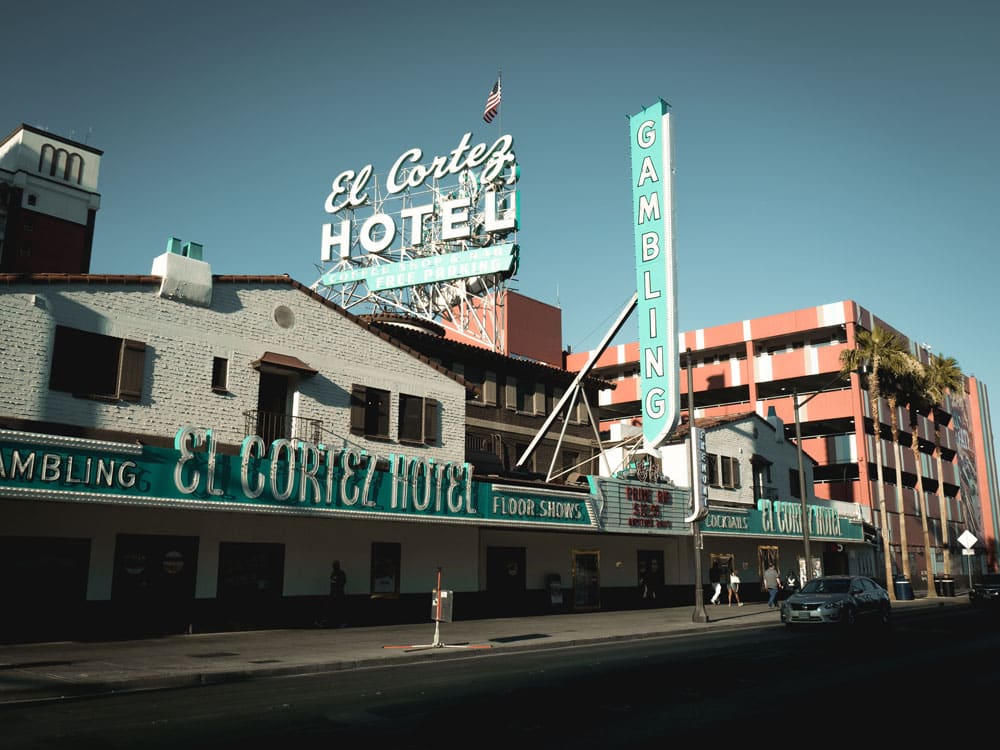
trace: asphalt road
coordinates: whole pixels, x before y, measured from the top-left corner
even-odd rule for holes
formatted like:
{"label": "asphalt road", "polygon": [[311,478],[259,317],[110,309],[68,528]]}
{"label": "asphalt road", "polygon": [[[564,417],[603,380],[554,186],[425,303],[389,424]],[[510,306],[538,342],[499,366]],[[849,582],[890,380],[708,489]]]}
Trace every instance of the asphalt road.
{"label": "asphalt road", "polygon": [[394,664],[332,673],[268,678],[199,687],[0,706],[0,744],[5,748],[154,748],[339,747],[426,748],[440,746],[504,747],[645,748],[683,740],[763,743],[798,737],[794,744],[826,744],[832,737],[860,746],[872,741],[919,741],[966,726],[966,712],[987,707],[1000,687],[998,620],[966,607],[914,609],[897,618],[891,633],[869,628],[849,636],[830,630],[791,631],[770,619],[756,627],[520,651]]}

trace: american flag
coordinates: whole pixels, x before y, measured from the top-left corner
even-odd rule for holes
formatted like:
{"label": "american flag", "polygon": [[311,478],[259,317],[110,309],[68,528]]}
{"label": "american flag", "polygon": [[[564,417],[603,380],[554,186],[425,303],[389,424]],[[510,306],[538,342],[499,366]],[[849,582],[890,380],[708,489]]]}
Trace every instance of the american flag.
{"label": "american flag", "polygon": [[486,123],[491,123],[497,114],[501,99],[501,83],[499,78],[494,85],[487,99],[483,118]]}

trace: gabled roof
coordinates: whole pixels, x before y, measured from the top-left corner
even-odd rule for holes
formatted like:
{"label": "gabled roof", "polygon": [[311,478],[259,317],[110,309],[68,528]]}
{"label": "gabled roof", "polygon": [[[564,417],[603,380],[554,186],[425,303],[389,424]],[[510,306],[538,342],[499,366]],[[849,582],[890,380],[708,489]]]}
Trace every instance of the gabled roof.
{"label": "gabled roof", "polygon": [[[774,431],[775,426],[755,411],[747,411],[734,414],[700,418],[696,418],[695,425],[701,429],[707,431],[726,426],[752,418],[766,425]],[[667,442],[679,442],[687,438],[690,431],[689,423],[685,421],[677,427]]]}
{"label": "gabled roof", "polygon": [[[443,335],[444,329],[433,324],[429,326],[422,321],[415,321],[408,316],[396,315],[379,315],[375,316],[363,316],[364,321],[370,320],[370,326],[389,331],[399,331],[396,335],[422,351],[449,351],[461,362],[483,364],[492,362],[495,369],[517,370],[534,373],[536,377],[552,380],[562,380],[569,384],[575,379],[578,373],[533,360],[513,357],[472,344],[467,344],[438,334],[438,329]],[[584,379],[587,384],[598,389],[612,389],[617,386],[614,382],[591,376]]]}
{"label": "gabled roof", "polygon": [[[729,426],[736,423],[751,419],[762,425],[766,425],[772,432],[777,432],[776,426],[766,418],[754,411],[746,411],[729,415],[701,418],[696,418],[695,423],[700,429],[708,431]],[[667,441],[667,445],[680,443],[687,439],[690,431],[689,423],[685,422],[678,426]],[[755,452],[750,459],[755,464],[772,463],[768,458]],[[819,463],[804,450],[803,455],[815,465]],[[785,440],[786,443],[794,448],[795,440]]]}
{"label": "gabled roof", "polygon": [[[462,376],[434,362],[426,355],[393,337],[383,329],[370,324],[339,306],[308,287],[286,275],[212,275],[212,284],[255,285],[286,285],[301,292],[336,313],[462,385],[469,391],[478,394],[478,386],[465,380]],[[0,286],[30,285],[89,284],[96,286],[141,285],[159,285],[163,279],[159,276],[150,275],[94,274],[66,274],[56,273],[16,274],[0,274]]]}

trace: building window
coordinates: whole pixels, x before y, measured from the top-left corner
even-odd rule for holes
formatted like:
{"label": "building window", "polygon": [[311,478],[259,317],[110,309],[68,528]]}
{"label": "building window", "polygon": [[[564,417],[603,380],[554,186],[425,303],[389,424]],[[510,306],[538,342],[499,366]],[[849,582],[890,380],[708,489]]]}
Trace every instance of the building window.
{"label": "building window", "polygon": [[351,402],[350,431],[354,434],[385,439],[389,438],[389,421],[390,393],[384,390],[355,384],[352,385]]}
{"label": "building window", "polygon": [[579,452],[563,451],[562,454],[562,469],[567,472],[578,471],[580,470],[578,464],[580,463]]}
{"label": "building window", "polygon": [[736,489],[740,487],[740,469],[738,459],[734,457],[726,456],[721,456],[721,483],[723,488],[730,489]]}
{"label": "building window", "polygon": [[30,206],[35,206],[37,203],[37,194],[29,194],[27,197],[27,204]]}
{"label": "building window", "polygon": [[51,390],[68,392],[77,397],[130,401],[139,402],[143,384],[146,345],[142,342],[108,336],[57,325],[54,344],[49,386]]}
{"label": "building window", "polygon": [[407,394],[400,394],[398,424],[398,431],[399,441],[421,444],[429,444],[436,443],[440,437],[439,422],[439,403],[432,399],[427,399]]}
{"label": "building window", "polygon": [[398,598],[400,590],[401,548],[400,543],[371,542],[371,569],[370,576],[371,598]]}
{"label": "building window", "polygon": [[707,453],[706,456],[708,479],[708,485],[714,487],[720,487],[719,467],[718,454]]}
{"label": "building window", "polygon": [[211,387],[213,392],[220,393],[228,393],[228,359],[221,357],[215,357],[213,360],[212,383]]}
{"label": "building window", "polygon": [[517,383],[516,397],[517,401],[517,411],[521,413],[534,414],[534,402],[535,386],[533,382],[526,382],[520,379]]}
{"label": "building window", "polygon": [[497,380],[496,373],[471,364],[464,367],[464,371],[456,369],[459,363],[454,363],[452,369],[462,374],[466,381],[478,387],[478,393],[471,402],[483,405],[496,406],[497,402]]}
{"label": "building window", "polygon": [[738,459],[730,456],[721,456],[717,454],[707,453],[708,485],[714,487],[728,489],[736,489],[740,487],[740,471]]}
{"label": "building window", "polygon": [[789,469],[789,473],[790,493],[791,497],[801,499],[801,494],[799,472],[797,469]]}

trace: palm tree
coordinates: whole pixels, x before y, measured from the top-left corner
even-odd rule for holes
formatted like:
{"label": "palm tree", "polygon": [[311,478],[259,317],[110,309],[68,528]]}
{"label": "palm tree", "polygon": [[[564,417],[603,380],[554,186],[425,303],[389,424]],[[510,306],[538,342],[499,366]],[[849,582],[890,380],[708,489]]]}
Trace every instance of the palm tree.
{"label": "palm tree", "polygon": [[927,396],[934,409],[934,452],[938,480],[937,491],[941,516],[943,556],[943,574],[950,577],[950,555],[949,548],[947,499],[945,495],[941,447],[939,441],[940,416],[943,412],[943,404],[947,394],[957,392],[964,386],[964,376],[956,359],[938,354],[931,355],[929,363],[925,367],[926,376]]}
{"label": "palm tree", "polygon": [[881,423],[879,408],[879,373],[882,368],[897,369],[898,360],[907,355],[897,336],[886,329],[875,326],[871,332],[859,328],[855,336],[855,349],[844,349],[840,355],[841,371],[845,376],[857,371],[866,363],[869,369],[868,390],[873,422],[877,478],[876,482],[880,509],[882,544],[886,585],[891,600],[897,600],[892,582],[892,560],[889,545],[889,529],[883,481]]}
{"label": "palm tree", "polygon": [[928,524],[928,508],[926,495],[923,489],[919,434],[921,414],[930,410],[926,367],[914,357],[910,372],[901,380],[902,396],[906,399],[908,406],[912,450],[916,476],[914,487],[919,502],[926,569],[928,598],[937,598],[937,593],[934,583],[933,559]]}
{"label": "palm tree", "polygon": [[902,357],[894,357],[889,361],[883,361],[879,374],[879,388],[886,400],[890,415],[890,426],[896,470],[895,490],[896,504],[899,516],[902,573],[904,579],[910,580],[911,576],[905,502],[902,477],[903,465],[900,440],[899,409],[901,399],[906,403],[911,379],[916,376],[916,370],[920,365],[916,359],[907,353]]}

